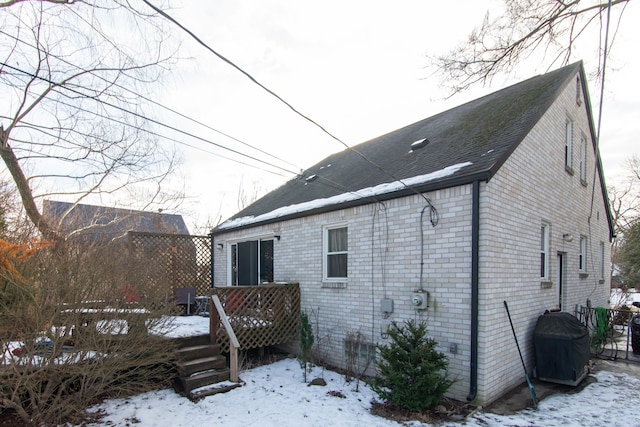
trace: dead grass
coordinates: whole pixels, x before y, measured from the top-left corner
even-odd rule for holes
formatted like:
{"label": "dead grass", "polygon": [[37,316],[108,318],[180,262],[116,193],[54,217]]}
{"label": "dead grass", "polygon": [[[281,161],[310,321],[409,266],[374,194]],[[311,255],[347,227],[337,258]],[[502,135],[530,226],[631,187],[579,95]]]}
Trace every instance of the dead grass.
{"label": "dead grass", "polygon": [[429,424],[437,424],[445,422],[458,422],[463,420],[470,414],[476,410],[476,406],[469,403],[447,398],[445,398],[432,410],[418,412],[414,412],[386,403],[373,403],[371,409],[372,414],[401,423],[411,421],[417,421]]}

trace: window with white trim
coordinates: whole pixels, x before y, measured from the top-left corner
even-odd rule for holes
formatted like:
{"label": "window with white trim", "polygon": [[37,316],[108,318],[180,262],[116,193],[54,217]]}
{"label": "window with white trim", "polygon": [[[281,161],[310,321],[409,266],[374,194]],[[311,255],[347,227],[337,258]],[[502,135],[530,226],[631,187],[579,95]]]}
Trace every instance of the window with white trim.
{"label": "window with white trim", "polygon": [[572,172],[572,154],[573,146],[572,148],[573,142],[573,122],[568,116],[566,120],[565,131],[565,166],[568,171]]}
{"label": "window with white trim", "polygon": [[324,227],[324,280],[343,280],[347,278],[348,252],[348,227],[344,225],[334,227]]}
{"label": "window with white trim", "polygon": [[604,282],[605,270],[605,244],[601,240],[600,245],[600,254],[599,275],[599,279]]}
{"label": "window with white trim", "polygon": [[582,103],[582,88],[580,78],[580,76],[577,76],[576,81],[576,103],[579,107]]}
{"label": "window with white trim", "polygon": [[587,180],[586,182],[587,176],[587,167],[586,152],[587,152],[586,148],[587,144],[586,137],[582,134],[580,144],[580,179],[582,184],[586,186]]}
{"label": "window with white trim", "polygon": [[579,247],[579,270],[581,273],[585,273],[587,268],[586,266],[587,260],[587,237],[583,235],[580,236]]}
{"label": "window with white trim", "polygon": [[550,224],[542,222],[541,227],[541,236],[540,259],[540,278],[543,280],[549,280],[549,244]]}

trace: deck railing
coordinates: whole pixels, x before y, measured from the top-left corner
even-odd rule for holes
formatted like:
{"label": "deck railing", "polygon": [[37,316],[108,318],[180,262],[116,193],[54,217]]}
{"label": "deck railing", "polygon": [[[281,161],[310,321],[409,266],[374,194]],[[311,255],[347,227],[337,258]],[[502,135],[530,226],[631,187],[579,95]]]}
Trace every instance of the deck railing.
{"label": "deck railing", "polygon": [[[220,320],[229,339],[230,365],[230,380],[234,382],[239,382],[238,371],[238,350],[240,346],[239,342],[231,325],[218,296],[214,294],[211,297],[211,301],[216,310],[215,309],[216,314]],[[212,309],[209,313],[213,313]]]}
{"label": "deck railing", "polygon": [[[216,287],[212,289],[212,294],[217,296],[240,345],[240,349],[245,350],[273,345],[288,343],[297,337],[300,314],[300,289],[298,284],[268,284],[270,285],[248,286]],[[211,307],[210,327],[211,341],[220,344],[222,351],[227,352],[231,349],[229,336],[226,332],[217,311]]]}

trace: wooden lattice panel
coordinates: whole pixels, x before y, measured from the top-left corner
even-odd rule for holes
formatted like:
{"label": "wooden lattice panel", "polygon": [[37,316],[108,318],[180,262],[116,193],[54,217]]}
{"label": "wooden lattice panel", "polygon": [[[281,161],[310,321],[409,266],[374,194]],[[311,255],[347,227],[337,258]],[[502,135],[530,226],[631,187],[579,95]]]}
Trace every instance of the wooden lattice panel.
{"label": "wooden lattice panel", "polygon": [[145,271],[146,286],[164,290],[170,298],[174,297],[178,288],[196,288],[197,295],[209,295],[211,280],[211,241],[209,236],[198,236],[150,233],[128,232],[132,267]]}
{"label": "wooden lattice panel", "polygon": [[[300,289],[298,284],[287,284],[285,285],[273,285],[217,287],[212,290],[220,299],[242,350],[286,343],[297,338],[300,313]],[[214,309],[212,323],[217,330],[212,332],[223,351],[229,351],[229,339]]]}

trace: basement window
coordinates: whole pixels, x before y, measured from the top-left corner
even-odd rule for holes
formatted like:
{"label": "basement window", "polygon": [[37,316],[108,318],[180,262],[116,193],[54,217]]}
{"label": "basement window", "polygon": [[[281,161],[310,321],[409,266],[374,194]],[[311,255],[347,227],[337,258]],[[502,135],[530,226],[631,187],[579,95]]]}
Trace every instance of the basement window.
{"label": "basement window", "polygon": [[348,337],[344,341],[344,347],[345,357],[348,366],[355,367],[364,372],[366,368],[375,364],[376,354],[376,347],[374,344],[363,342],[356,338]]}

